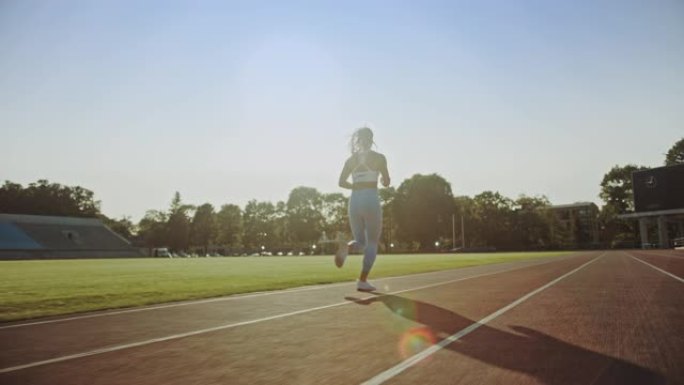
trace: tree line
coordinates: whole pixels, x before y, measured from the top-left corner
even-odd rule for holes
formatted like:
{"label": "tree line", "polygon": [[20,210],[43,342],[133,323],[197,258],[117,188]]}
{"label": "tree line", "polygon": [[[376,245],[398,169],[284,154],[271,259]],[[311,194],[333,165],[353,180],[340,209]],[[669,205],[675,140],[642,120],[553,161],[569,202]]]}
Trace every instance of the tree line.
{"label": "tree line", "polygon": [[[149,210],[137,224],[128,218],[112,219],[100,213],[100,202],[95,199],[93,192],[79,186],[71,187],[40,180],[25,187],[7,180],[0,190],[0,213],[91,217],[99,217],[111,228],[141,247],[167,247],[174,251],[194,250],[200,252],[218,251],[224,254],[262,252],[330,252],[333,245],[322,241],[334,239],[338,232],[348,234],[347,197],[340,193],[322,193],[314,188],[302,186],[292,190],[285,201],[272,202],[251,200],[243,207],[229,203],[216,207],[209,203],[191,205],[183,202],[180,193],[176,192],[167,210]],[[563,231],[548,199],[544,196],[522,196],[512,199],[494,191],[485,191],[474,196],[454,196],[450,183],[438,174],[417,174],[405,180],[396,188],[380,189],[383,212],[383,233],[381,241],[383,252],[398,251],[439,251],[458,247],[509,250],[553,249],[567,247],[568,234]],[[628,164],[614,167],[604,175],[599,196],[604,202],[598,215],[602,248],[638,244],[638,230],[633,221],[618,220],[617,215],[633,210],[633,193],[631,183],[631,173],[646,167]],[[665,165],[684,163],[684,138],[667,151]],[[461,220],[465,225],[465,244],[461,244]]]}
{"label": "tree line", "polygon": [[[197,207],[183,204],[179,193],[175,194],[167,211],[149,210],[137,227],[138,241],[149,247],[169,247],[173,250],[199,249],[203,252],[219,249],[225,253],[284,252],[331,252],[333,246],[321,241],[334,239],[339,231],[349,235],[349,226],[347,220],[348,198],[340,193],[321,193],[314,188],[301,186],[292,190],[286,201],[272,202],[251,200],[242,208],[233,204],[225,204],[217,209],[208,202]],[[460,247],[461,229],[453,227],[453,220],[462,216],[468,225],[467,247],[496,247],[500,249],[541,249],[559,247],[561,240],[554,243],[550,229],[556,219],[548,209],[550,202],[544,197],[532,197],[522,196],[515,200],[507,198],[496,192],[484,192],[474,197],[454,197],[449,183],[437,174],[423,175],[417,174],[403,182],[397,189],[391,188],[381,190],[384,223],[381,244],[382,251],[437,251]],[[457,234],[456,245],[452,239]]]}

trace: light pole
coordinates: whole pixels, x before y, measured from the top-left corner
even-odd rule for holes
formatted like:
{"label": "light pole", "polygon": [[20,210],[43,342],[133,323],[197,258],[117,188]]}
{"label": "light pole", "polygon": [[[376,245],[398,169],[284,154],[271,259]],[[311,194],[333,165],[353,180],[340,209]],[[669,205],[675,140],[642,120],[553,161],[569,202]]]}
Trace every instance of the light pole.
{"label": "light pole", "polygon": [[461,230],[462,242],[462,246],[465,250],[466,245],[465,244],[465,234],[464,221],[464,217],[462,214],[461,221]]}
{"label": "light pole", "polygon": [[388,232],[390,245],[390,249],[394,248],[394,244],[392,240],[392,230],[393,232],[392,223],[392,211],[390,211],[389,214],[389,225]]}
{"label": "light pole", "polygon": [[452,249],[454,249],[456,248],[455,244],[456,240],[455,231],[455,214],[452,214]]}

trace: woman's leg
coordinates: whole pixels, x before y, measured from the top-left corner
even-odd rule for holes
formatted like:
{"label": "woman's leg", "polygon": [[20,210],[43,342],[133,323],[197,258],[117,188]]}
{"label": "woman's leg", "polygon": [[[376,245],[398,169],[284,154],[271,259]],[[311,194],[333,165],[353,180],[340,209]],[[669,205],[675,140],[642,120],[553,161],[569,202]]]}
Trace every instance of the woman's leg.
{"label": "woman's leg", "polygon": [[354,239],[352,241],[346,242],[343,234],[338,234],[337,240],[338,242],[338,249],[335,255],[335,264],[339,269],[343,266],[349,252],[352,251],[364,251],[366,244],[366,226],[364,217],[363,198],[358,194],[353,192],[349,202],[348,214],[350,225]]}
{"label": "woman's leg", "polygon": [[349,220],[352,233],[354,239],[347,244],[352,251],[363,251],[366,246],[366,225],[364,217],[363,206],[359,196],[352,195],[349,206]]}
{"label": "woman's leg", "polygon": [[[377,253],[382,227],[382,212],[379,201],[379,200],[366,206],[367,209],[364,216],[365,222],[366,242],[364,254],[363,266],[359,280],[362,281],[366,281],[369,273],[376,259]],[[376,196],[375,199],[379,199]]]}

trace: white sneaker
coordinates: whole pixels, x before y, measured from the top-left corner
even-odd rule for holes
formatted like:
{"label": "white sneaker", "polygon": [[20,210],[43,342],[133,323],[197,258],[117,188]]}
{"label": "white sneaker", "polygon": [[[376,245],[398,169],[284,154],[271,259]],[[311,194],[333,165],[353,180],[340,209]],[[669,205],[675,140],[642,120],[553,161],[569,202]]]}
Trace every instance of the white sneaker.
{"label": "white sneaker", "polygon": [[344,236],[342,233],[338,233],[337,237],[338,249],[335,256],[335,265],[340,269],[344,264],[348,254],[348,243],[344,240]]}
{"label": "white sneaker", "polygon": [[357,281],[357,291],[364,292],[373,292],[377,290],[376,287],[375,287],[368,282],[366,281]]}

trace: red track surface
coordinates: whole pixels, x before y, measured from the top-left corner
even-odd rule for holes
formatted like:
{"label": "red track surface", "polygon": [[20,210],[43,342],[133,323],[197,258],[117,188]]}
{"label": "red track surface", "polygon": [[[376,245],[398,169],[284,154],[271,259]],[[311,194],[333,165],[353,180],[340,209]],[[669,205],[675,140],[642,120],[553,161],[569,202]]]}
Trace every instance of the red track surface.
{"label": "red track surface", "polygon": [[[490,384],[684,384],[684,253],[675,251],[627,252],[589,252],[547,261],[529,261],[378,280],[384,295],[361,295],[353,290],[353,283],[195,303],[129,312],[100,313],[96,316],[29,325],[0,325],[0,384],[257,384],[261,383],[332,384],[386,383]],[[451,336],[455,342],[433,345]],[[423,358],[411,364],[405,360]]]}

